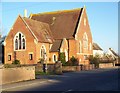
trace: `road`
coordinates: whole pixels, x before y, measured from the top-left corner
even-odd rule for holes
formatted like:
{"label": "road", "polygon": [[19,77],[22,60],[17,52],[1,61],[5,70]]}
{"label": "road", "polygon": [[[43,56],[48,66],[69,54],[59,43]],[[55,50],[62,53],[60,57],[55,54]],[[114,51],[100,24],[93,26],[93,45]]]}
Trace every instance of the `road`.
{"label": "road", "polygon": [[[15,86],[11,85],[7,88],[8,87],[3,86],[3,91],[59,91],[61,93],[67,93],[73,91],[115,91],[119,90],[119,81],[120,81],[118,77],[118,69],[116,68],[111,68],[109,69],[98,69],[87,71],[74,72],[64,73],[63,75],[59,75],[43,76],[37,76],[38,79],[31,81],[32,82],[27,84],[21,83],[21,84],[19,83]],[[40,78],[44,78],[44,80],[43,81],[39,81],[43,79]]]}

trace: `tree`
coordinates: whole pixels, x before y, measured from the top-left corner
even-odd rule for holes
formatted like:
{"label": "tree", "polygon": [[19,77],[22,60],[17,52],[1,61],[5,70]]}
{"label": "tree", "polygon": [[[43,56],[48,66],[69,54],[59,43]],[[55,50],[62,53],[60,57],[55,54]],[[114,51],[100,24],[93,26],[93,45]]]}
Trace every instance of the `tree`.
{"label": "tree", "polygon": [[99,68],[99,56],[97,54],[94,58],[93,55],[90,55],[89,58],[90,64],[95,64],[95,68]]}
{"label": "tree", "polygon": [[73,56],[72,56],[70,60],[70,61],[72,64],[72,66],[78,65],[78,59]]}

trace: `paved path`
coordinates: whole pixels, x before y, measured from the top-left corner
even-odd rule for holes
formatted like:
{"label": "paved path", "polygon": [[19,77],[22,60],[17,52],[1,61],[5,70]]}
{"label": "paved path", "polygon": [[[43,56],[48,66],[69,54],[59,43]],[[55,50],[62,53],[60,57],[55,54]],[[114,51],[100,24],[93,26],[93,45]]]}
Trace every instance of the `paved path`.
{"label": "paved path", "polygon": [[119,84],[118,86],[119,81],[118,74],[118,69],[116,68],[113,68],[109,69],[97,69],[89,71],[84,71],[76,72],[64,73],[63,75],[59,75],[43,76],[37,76],[37,79],[32,81],[22,82],[17,83],[9,84],[3,86],[3,91],[59,91],[60,93],[64,93],[72,91],[109,91],[115,91],[119,90]]}

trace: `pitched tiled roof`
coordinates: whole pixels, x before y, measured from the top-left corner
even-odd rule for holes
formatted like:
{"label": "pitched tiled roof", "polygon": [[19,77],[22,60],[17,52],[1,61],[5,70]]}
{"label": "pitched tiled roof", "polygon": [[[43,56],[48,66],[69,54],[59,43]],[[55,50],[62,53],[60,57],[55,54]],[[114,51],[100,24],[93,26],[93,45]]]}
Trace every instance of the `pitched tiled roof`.
{"label": "pitched tiled roof", "polygon": [[93,43],[93,50],[102,50],[102,48],[99,48],[101,47],[97,45],[99,44]]}
{"label": "pitched tiled roof", "polygon": [[53,40],[52,34],[50,30],[49,25],[46,23],[41,22],[31,19],[27,18],[23,18],[34,34],[37,38],[39,42],[47,42],[51,43]]}
{"label": "pitched tiled roof", "polygon": [[109,48],[109,50],[114,54],[112,55],[118,56],[116,52],[115,54],[115,51],[113,49]]}
{"label": "pitched tiled roof", "polygon": [[78,21],[81,16],[81,15],[83,8],[79,8],[81,9],[66,10],[53,12],[41,13],[37,14],[33,14],[29,17],[32,19],[43,22],[48,23],[52,32],[54,40],[55,39],[70,38],[74,38],[73,35],[75,34],[76,28],[78,24]]}
{"label": "pitched tiled roof", "polygon": [[59,51],[62,41],[63,40],[55,40],[55,41],[52,46],[50,52],[55,52]]}

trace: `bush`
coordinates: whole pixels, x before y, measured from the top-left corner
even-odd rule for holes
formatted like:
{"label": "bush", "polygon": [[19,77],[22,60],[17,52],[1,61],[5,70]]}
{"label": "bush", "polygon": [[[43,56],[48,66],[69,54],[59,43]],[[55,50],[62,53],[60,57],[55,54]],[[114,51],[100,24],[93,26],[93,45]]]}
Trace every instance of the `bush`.
{"label": "bush", "polygon": [[75,66],[78,65],[78,59],[73,56],[72,57],[70,60],[70,61],[74,67]]}
{"label": "bush", "polygon": [[4,64],[4,67],[7,68],[12,68],[14,67],[10,64]]}
{"label": "bush", "polygon": [[4,64],[4,68],[10,68],[21,67],[21,65],[19,64]]}
{"label": "bush", "polygon": [[65,65],[66,62],[65,57],[65,53],[63,52],[61,53],[60,54],[60,60],[63,66],[64,65]]}
{"label": "bush", "polygon": [[95,64],[95,68],[99,68],[99,57],[97,56],[93,57],[91,54],[89,57],[90,64]]}
{"label": "bush", "polygon": [[67,66],[77,66],[78,64],[78,59],[73,56],[72,56],[70,60],[64,64]]}
{"label": "bush", "polygon": [[15,60],[11,63],[14,64],[20,64],[20,61],[19,60]]}

